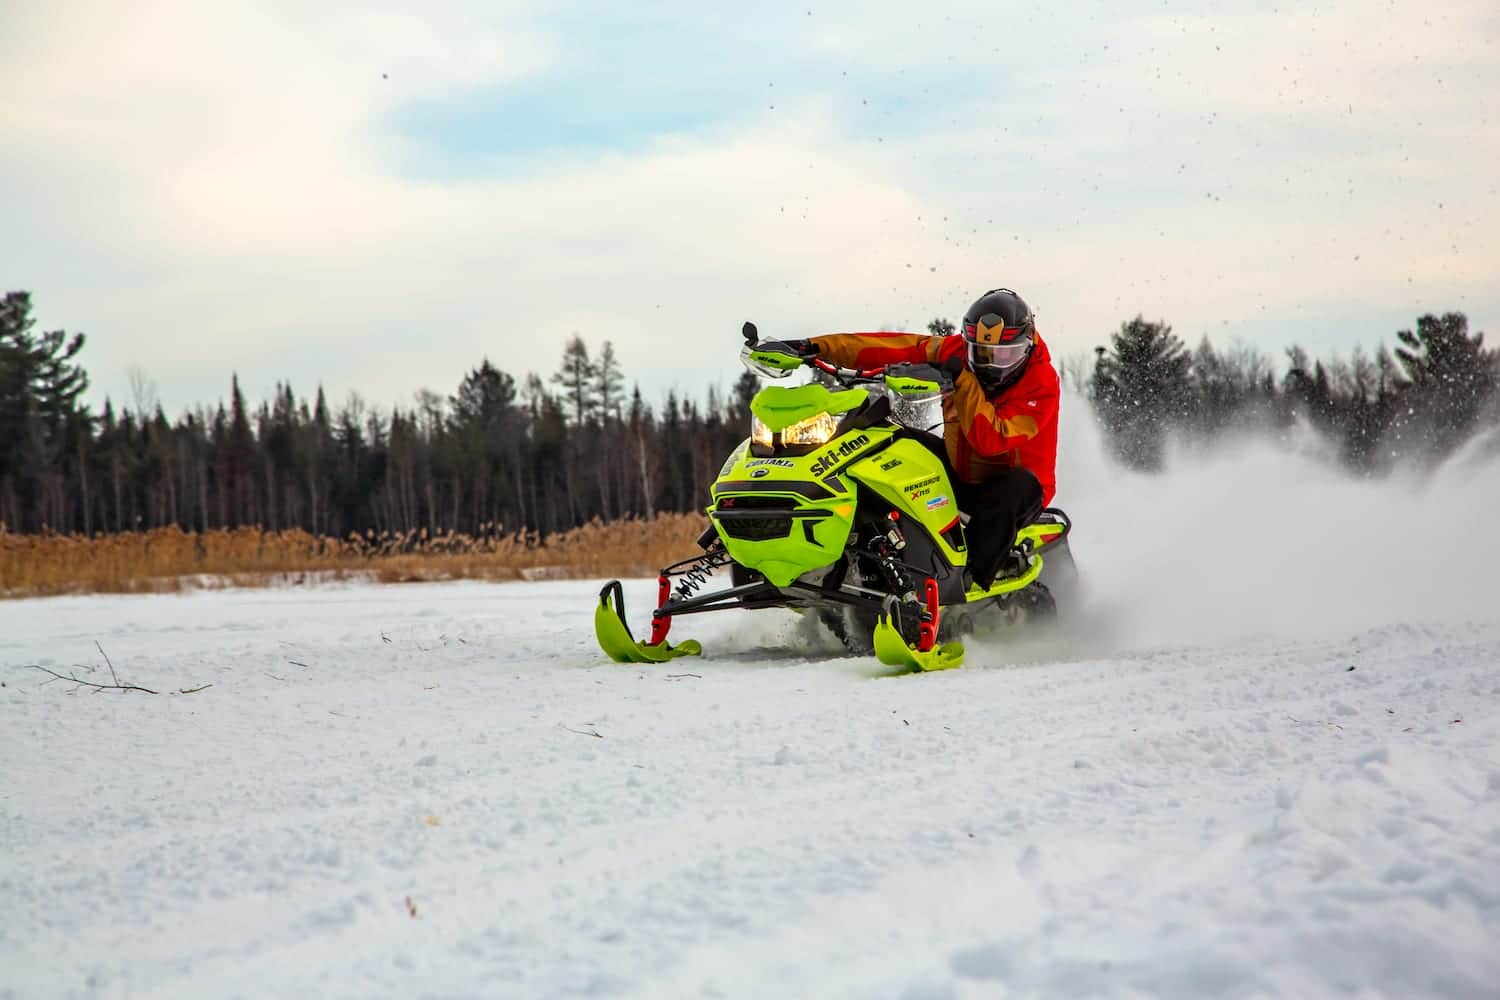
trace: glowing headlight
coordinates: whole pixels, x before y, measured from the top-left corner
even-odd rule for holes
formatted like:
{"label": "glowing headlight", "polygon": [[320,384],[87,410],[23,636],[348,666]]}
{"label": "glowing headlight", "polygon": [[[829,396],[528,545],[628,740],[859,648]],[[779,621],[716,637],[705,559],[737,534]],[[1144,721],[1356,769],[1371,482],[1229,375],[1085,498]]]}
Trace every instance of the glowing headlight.
{"label": "glowing headlight", "polygon": [[825,412],[787,427],[780,433],[783,446],[812,445],[820,445],[832,438],[837,428],[837,422],[831,414]]}
{"label": "glowing headlight", "polygon": [[769,449],[773,446],[773,439],[772,430],[758,417],[752,415],[751,430],[751,441],[753,445]]}

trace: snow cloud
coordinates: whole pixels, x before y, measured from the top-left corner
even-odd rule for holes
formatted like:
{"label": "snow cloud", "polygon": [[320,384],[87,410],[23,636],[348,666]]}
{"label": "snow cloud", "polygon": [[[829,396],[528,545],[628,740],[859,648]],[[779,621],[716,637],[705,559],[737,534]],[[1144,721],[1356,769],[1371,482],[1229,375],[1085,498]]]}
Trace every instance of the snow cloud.
{"label": "snow cloud", "polygon": [[1466,309],[1475,329],[1492,329],[1500,312],[1500,194],[1490,165],[1500,158],[1500,20],[1484,0],[1432,8],[1400,0],[1373,17],[1354,0],[1276,14],[1249,3],[1175,4],[1142,16],[1077,1],[1048,6],[957,3],[935,12],[892,3],[798,6],[733,18],[694,6],[495,3],[360,4],[22,3],[8,3],[0,36],[0,125],[8,149],[0,165],[0,271],[6,287],[32,290],[43,326],[86,330],[97,396],[127,397],[127,371],[138,364],[159,382],[169,410],[221,396],[234,369],[253,398],[281,379],[392,404],[423,385],[446,392],[485,354],[514,372],[551,370],[568,335],[612,341],[648,393],[731,380],[738,323],[749,316],[777,335],[911,324],[959,312],[976,293],[1001,282],[1024,290],[1062,355],[1086,351],[1136,311],[1170,320],[1184,337],[1241,338],[1274,353],[1294,339],[1321,350],[1389,336],[1424,310]]}

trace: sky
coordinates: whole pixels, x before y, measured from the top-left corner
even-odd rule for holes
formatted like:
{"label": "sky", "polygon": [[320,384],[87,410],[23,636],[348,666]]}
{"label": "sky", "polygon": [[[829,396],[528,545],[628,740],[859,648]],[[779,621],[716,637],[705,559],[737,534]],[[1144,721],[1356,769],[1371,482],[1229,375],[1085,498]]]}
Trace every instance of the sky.
{"label": "sky", "polygon": [[419,388],[448,394],[484,357],[517,376],[555,371],[570,336],[613,348],[649,400],[733,382],[743,320],[778,338],[841,330],[920,329],[935,315],[956,319],[983,290],[1006,285],[1025,296],[1056,356],[1083,360],[1129,317],[1166,320],[1187,343],[1245,344],[1277,356],[1294,341],[1320,354],[1388,343],[1422,313],[1459,310],[1500,343],[1500,6],[1489,0],[1303,3],[1169,2],[767,3],[732,13],[699,3],[358,2],[0,0],[0,290],[30,290],[39,328],[84,331],[92,402],[158,399],[170,413],[226,397],[232,373],[253,402],[288,380],[296,391],[405,407]]}

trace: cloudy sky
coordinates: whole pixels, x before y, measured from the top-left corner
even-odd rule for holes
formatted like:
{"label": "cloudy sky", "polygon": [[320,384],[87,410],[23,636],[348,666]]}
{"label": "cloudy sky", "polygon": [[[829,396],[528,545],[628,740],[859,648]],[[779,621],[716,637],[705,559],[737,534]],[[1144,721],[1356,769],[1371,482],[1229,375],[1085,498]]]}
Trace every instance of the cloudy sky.
{"label": "cloudy sky", "polygon": [[649,396],[731,382],[742,320],[784,337],[841,329],[920,328],[936,314],[956,318],[977,293],[1000,284],[1022,291],[1058,354],[1081,356],[1136,312],[1170,321],[1185,340],[1242,341],[1276,354],[1294,340],[1321,352],[1387,340],[1422,312],[1458,309],[1500,341],[1500,8],[1493,0],[1268,2],[805,2],[753,5],[731,15],[710,4],[427,1],[421,4],[204,0],[0,0],[0,286],[32,291],[41,326],[85,331],[95,399],[130,400],[130,370],[145,372],[169,411],[225,396],[232,371],[255,400],[280,381],[391,406],[424,386],[447,394],[483,356],[515,374],[552,371],[570,334],[610,341]]}

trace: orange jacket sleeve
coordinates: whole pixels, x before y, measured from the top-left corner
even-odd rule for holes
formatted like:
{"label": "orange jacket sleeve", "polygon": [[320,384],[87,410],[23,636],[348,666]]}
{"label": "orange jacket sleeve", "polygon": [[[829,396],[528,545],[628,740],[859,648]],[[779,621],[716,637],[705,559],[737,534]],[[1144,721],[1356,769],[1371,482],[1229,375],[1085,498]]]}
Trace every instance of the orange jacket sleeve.
{"label": "orange jacket sleeve", "polygon": [[958,377],[955,384],[955,404],[960,430],[978,455],[993,457],[1010,452],[1036,437],[1058,418],[1059,389],[1054,380],[1039,386],[1032,392],[1026,392],[1024,386],[1018,385],[1006,393],[998,405],[987,397],[973,373],[965,369]]}
{"label": "orange jacket sleeve", "polygon": [[872,332],[831,334],[810,338],[818,348],[818,356],[834,364],[846,367],[864,368],[903,363],[919,363],[935,361],[943,338],[928,335],[899,332]]}

